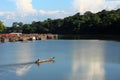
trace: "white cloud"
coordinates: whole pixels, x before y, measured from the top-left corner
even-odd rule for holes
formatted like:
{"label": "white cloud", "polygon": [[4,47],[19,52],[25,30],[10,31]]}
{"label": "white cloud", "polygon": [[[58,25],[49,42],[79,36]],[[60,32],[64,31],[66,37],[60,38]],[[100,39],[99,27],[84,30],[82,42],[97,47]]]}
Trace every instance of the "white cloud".
{"label": "white cloud", "polygon": [[4,13],[0,11],[0,16],[4,15],[2,14]]}
{"label": "white cloud", "polygon": [[73,3],[73,5],[74,9],[75,9],[80,12],[83,13],[87,11],[90,11],[95,12],[95,13],[104,9],[111,10],[111,9],[115,9],[120,5],[120,1],[116,0],[118,1],[115,0],[111,1],[106,0],[108,1],[104,0],[74,0]]}
{"label": "white cloud", "polygon": [[57,10],[53,11],[40,10],[38,11],[34,12],[36,13],[28,14],[30,13],[23,14],[25,13],[22,14],[18,12],[2,12],[1,10],[0,15],[0,21],[1,19],[2,23],[3,21],[6,26],[11,26],[13,22],[23,22],[24,24],[28,23],[32,23],[32,21],[42,21],[47,19],[48,18],[55,19],[59,18],[63,18],[72,14],[73,13],[69,13],[64,11]]}
{"label": "white cloud", "polygon": [[18,10],[23,13],[33,13],[37,11],[33,8],[32,4],[32,0],[13,0],[15,3],[17,7],[17,11]]}
{"label": "white cloud", "polygon": [[48,18],[54,19],[59,18],[63,18],[67,16],[71,15],[71,13],[60,10],[52,10],[54,11],[48,10],[50,11],[42,10],[38,10],[34,8],[33,7],[32,0],[11,0],[15,3],[16,7],[16,11],[11,12],[5,11],[0,11],[0,20],[7,26],[11,26],[13,22],[17,22],[30,23],[33,21],[38,21],[42,20],[42,21]]}
{"label": "white cloud", "polygon": [[65,11],[60,11],[58,10],[54,11],[50,11],[40,10],[39,13],[45,15],[49,15],[58,14],[65,13]]}
{"label": "white cloud", "polygon": [[0,20],[6,24],[6,23],[10,23],[8,22],[16,18],[16,14],[13,12],[6,12],[0,11]]}
{"label": "white cloud", "polygon": [[54,19],[59,18],[63,18],[72,14],[72,13],[67,12],[60,10],[47,11],[43,10],[39,10],[39,15],[42,16],[47,17],[45,18],[50,18]]}

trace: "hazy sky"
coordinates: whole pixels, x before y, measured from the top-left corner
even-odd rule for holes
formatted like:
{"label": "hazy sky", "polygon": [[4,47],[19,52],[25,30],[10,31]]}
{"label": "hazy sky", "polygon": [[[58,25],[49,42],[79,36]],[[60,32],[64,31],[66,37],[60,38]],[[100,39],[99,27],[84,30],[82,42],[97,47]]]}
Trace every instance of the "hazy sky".
{"label": "hazy sky", "polygon": [[80,12],[82,14],[87,11],[96,12],[100,11],[104,9],[110,10],[112,9],[116,9],[120,8],[120,0],[1,0],[0,5],[0,19],[5,25],[10,26],[12,25],[12,22],[16,22],[31,23],[33,21],[42,21],[48,18],[53,18],[51,19],[60,18],[64,18],[65,16],[69,16],[74,14],[78,12]]}

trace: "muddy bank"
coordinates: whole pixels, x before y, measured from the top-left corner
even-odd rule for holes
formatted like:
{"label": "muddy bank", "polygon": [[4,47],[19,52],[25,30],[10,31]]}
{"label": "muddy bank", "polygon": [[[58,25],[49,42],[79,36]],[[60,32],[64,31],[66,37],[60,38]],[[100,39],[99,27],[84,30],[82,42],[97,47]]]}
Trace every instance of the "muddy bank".
{"label": "muddy bank", "polygon": [[37,40],[46,40],[50,39],[53,40],[57,39],[57,35],[55,34],[18,34],[20,35],[13,34],[15,35],[11,34],[13,35],[9,34],[3,34],[5,35],[1,34],[0,37],[0,41],[3,42],[10,42],[23,41]]}

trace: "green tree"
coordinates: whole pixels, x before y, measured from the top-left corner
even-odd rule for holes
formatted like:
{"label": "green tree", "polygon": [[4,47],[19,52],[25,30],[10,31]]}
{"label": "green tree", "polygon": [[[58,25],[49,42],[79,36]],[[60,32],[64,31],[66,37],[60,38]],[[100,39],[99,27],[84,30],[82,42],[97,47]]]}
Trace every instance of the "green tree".
{"label": "green tree", "polygon": [[18,23],[19,27],[22,27],[24,25],[22,24],[24,23],[20,22]]}
{"label": "green tree", "polygon": [[0,21],[0,33],[4,31],[6,27],[4,25],[2,21]]}
{"label": "green tree", "polygon": [[31,33],[31,28],[30,24],[24,24],[22,28],[23,29],[23,33]]}

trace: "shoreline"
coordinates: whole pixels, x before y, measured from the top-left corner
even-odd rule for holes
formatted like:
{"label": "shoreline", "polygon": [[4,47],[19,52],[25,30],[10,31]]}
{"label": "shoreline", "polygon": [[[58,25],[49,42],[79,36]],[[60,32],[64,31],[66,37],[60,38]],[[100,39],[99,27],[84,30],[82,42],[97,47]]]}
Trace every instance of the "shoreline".
{"label": "shoreline", "polygon": [[57,34],[18,34],[20,35],[14,34],[3,34],[5,35],[1,34],[0,35],[0,42],[4,42],[2,43],[7,42],[13,42],[22,41],[26,41],[39,40],[56,40],[58,36]]}
{"label": "shoreline", "polygon": [[0,42],[2,43],[9,42],[13,42],[22,41],[23,42],[35,40],[107,40],[120,41],[120,36],[118,35],[102,35],[98,34],[94,35],[96,34],[92,35],[78,35],[70,34],[68,35],[64,34],[66,35],[52,34],[24,34],[16,35],[6,36],[2,36],[0,33]]}
{"label": "shoreline", "polygon": [[120,36],[118,35],[109,35],[103,34],[105,35],[100,34],[96,34],[90,35],[87,34],[83,35],[77,35],[72,34],[68,35],[60,35],[59,34],[58,39],[71,40],[109,40],[120,41]]}

